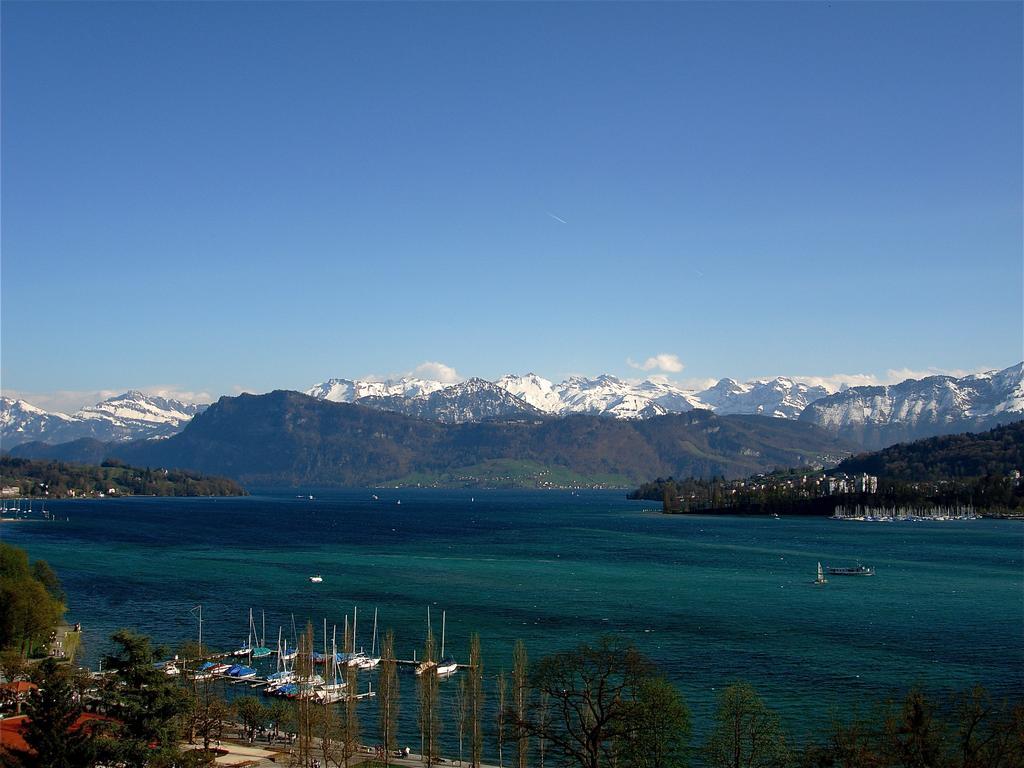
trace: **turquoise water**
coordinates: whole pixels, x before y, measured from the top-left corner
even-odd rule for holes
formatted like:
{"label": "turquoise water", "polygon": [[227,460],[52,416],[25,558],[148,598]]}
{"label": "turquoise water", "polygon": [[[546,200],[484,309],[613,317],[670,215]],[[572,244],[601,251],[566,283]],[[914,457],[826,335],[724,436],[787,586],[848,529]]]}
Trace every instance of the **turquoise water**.
{"label": "turquoise water", "polygon": [[[137,499],[57,502],[48,506],[69,521],[4,524],[0,536],[55,566],[69,594],[70,620],[84,623],[86,660],[94,666],[112,630],[130,626],[170,645],[196,637],[197,623],[189,609],[202,603],[206,643],[227,650],[246,638],[249,607],[266,613],[268,644],[275,645],[278,625],[290,636],[291,619],[342,624],[344,615],[359,605],[359,641],[368,648],[374,607],[379,609],[381,628],[394,628],[400,658],[422,645],[428,604],[440,635],[440,610],[447,611],[447,649],[464,662],[470,632],[480,632],[488,674],[511,666],[511,645],[521,637],[533,658],[610,632],[625,636],[656,661],[686,694],[700,732],[712,710],[716,690],[738,677],[751,681],[799,735],[825,726],[834,708],[880,700],[917,683],[940,695],[980,682],[998,695],[1024,694],[1024,525],[1005,521],[870,524],[813,518],[670,517],[646,511],[651,503],[625,501],[618,492],[379,491],[376,503],[367,491],[317,492],[313,501],[275,493],[236,499]],[[874,578],[833,577],[825,588],[811,585],[819,559],[824,565],[863,562],[878,569]],[[405,681],[406,717],[414,721],[412,676]],[[315,586],[306,577],[318,571],[325,581]]]}

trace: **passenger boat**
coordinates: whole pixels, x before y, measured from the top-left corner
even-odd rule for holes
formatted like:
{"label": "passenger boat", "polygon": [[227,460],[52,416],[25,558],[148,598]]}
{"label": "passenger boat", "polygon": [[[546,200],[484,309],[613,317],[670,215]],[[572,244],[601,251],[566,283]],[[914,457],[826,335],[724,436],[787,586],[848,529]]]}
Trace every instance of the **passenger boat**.
{"label": "passenger boat", "polygon": [[875,575],[874,568],[858,564],[857,566],[851,567],[828,567],[827,571],[829,575],[853,576],[871,576]]}

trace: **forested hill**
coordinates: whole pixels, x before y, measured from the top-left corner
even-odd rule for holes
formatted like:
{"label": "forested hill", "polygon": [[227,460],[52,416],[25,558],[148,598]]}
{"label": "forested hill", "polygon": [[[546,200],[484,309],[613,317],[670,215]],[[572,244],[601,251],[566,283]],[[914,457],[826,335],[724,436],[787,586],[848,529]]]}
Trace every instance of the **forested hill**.
{"label": "forested hill", "polygon": [[[813,425],[761,416],[720,416],[701,410],[635,421],[585,415],[532,421],[443,424],[356,405],[323,401],[296,392],[278,391],[267,394],[225,397],[196,417],[182,433],[164,440],[108,446],[109,454],[138,466],[182,467],[231,477],[245,484],[269,486],[302,485],[354,486],[384,484],[541,486],[584,484],[629,487],[655,474],[738,477],[777,467],[832,464],[850,453],[849,446]],[[13,453],[28,455],[20,445]]]}
{"label": "forested hill", "polygon": [[52,461],[5,457],[0,458],[0,478],[4,487],[19,487],[21,496],[30,497],[62,498],[107,495],[201,496],[243,496],[246,492],[233,481],[223,477],[207,476],[195,472],[131,467],[114,460],[108,460],[100,466]]}
{"label": "forested hill", "polygon": [[977,434],[964,434],[931,438],[908,443],[898,444],[874,453],[860,454],[846,459],[836,467],[836,471],[852,474],[865,472],[882,478],[909,482],[1008,475],[1015,470],[1024,471],[1024,421],[1019,421]]}

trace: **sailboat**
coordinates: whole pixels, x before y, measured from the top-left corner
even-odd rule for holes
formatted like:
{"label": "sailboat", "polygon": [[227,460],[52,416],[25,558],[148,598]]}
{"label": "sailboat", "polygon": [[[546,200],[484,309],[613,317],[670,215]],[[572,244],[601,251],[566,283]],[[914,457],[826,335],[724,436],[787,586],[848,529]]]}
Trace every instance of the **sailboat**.
{"label": "sailboat", "polygon": [[438,664],[436,673],[440,676],[451,675],[457,671],[458,665],[454,659],[445,655],[445,625],[446,613],[442,610],[442,627],[441,660]]}
{"label": "sailboat", "polygon": [[824,576],[822,566],[820,562],[818,562],[817,567],[817,577],[813,583],[816,585],[823,585],[827,583],[827,580]]}
{"label": "sailboat", "polygon": [[[436,666],[437,662],[432,659],[428,658],[417,664],[414,671],[416,675],[421,675],[427,672]],[[428,636],[432,634],[430,618],[430,610],[428,605],[427,610],[427,626]]]}
{"label": "sailboat", "polygon": [[[279,627],[279,633],[277,653],[277,670],[267,676],[268,686],[268,691],[271,692],[293,681],[295,677],[294,670],[290,668],[287,662],[288,656],[287,641],[282,639],[282,631]],[[298,654],[293,653],[290,658],[294,658]]]}
{"label": "sailboat", "polygon": [[377,643],[377,610],[375,607],[371,652],[369,656],[363,655],[357,662],[357,666],[361,669],[371,669],[377,667],[382,659],[378,656],[376,647]]}
{"label": "sailboat", "polygon": [[[265,610],[262,614],[262,638],[259,646],[252,649],[251,656],[253,659],[258,658],[263,658],[269,656],[272,652],[270,648],[265,646]],[[253,634],[255,634],[255,629],[253,626]],[[252,618],[250,614],[250,621]]]}
{"label": "sailboat", "polygon": [[333,630],[330,656],[327,655],[326,636],[327,623],[324,619],[324,656],[330,659],[331,665],[330,674],[327,678],[328,682],[321,684],[313,695],[313,699],[326,704],[335,703],[343,698],[343,692],[347,683],[341,679],[339,673],[339,655],[336,648],[336,625]]}
{"label": "sailboat", "polygon": [[252,609],[250,608],[249,634],[246,643],[231,654],[234,656],[250,656],[253,649],[253,639],[254,627]]}

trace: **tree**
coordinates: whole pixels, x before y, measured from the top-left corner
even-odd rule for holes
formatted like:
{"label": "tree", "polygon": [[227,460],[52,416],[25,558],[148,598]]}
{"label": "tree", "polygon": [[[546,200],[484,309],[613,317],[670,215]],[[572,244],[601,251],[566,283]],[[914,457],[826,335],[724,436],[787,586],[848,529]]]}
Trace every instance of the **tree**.
{"label": "tree", "polygon": [[788,752],[778,716],[765,705],[751,685],[740,682],[728,686],[719,697],[714,727],[709,738],[706,751],[709,764],[715,768],[772,768],[785,765],[788,759]]}
{"label": "tree", "polygon": [[467,709],[469,713],[470,727],[470,745],[471,763],[474,768],[480,768],[482,759],[483,747],[483,734],[482,721],[484,701],[483,674],[484,669],[481,650],[480,638],[477,633],[472,633],[470,640],[468,681],[467,690]]}
{"label": "tree", "polygon": [[83,709],[75,702],[72,678],[68,669],[52,659],[45,659],[34,672],[33,677],[38,687],[26,701],[25,713],[28,717],[21,734],[30,749],[26,751],[11,749],[12,757],[11,763],[22,768],[88,768],[96,763],[96,746],[90,730],[77,723]]}
{"label": "tree", "polygon": [[234,700],[233,705],[234,711],[241,721],[246,729],[248,739],[251,744],[255,739],[256,730],[265,724],[266,718],[266,711],[259,699],[251,696],[243,696]]}
{"label": "tree", "polygon": [[[346,768],[348,767],[350,759],[355,755],[361,736],[361,725],[357,708],[358,702],[358,670],[356,666],[350,664],[345,666],[346,692],[343,731],[343,757]],[[344,644],[345,652],[350,654],[355,652],[354,637],[354,623],[353,626],[353,633],[346,632]]]}
{"label": "tree", "polygon": [[460,767],[463,763],[464,749],[464,738],[468,720],[467,697],[467,681],[464,676],[459,678],[455,697],[452,703],[453,709],[453,714],[457,728],[458,745],[459,755],[458,760]]}
{"label": "tree", "polygon": [[120,762],[131,768],[141,768],[160,758],[175,759],[179,753],[177,744],[182,728],[182,718],[189,710],[187,693],[155,666],[157,659],[164,654],[163,648],[153,648],[149,638],[126,630],[120,630],[111,637],[116,647],[114,653],[104,658],[103,667],[114,674],[104,680],[101,695],[107,711],[121,723],[114,732],[101,738],[101,757],[108,762]]}
{"label": "tree", "polygon": [[[304,695],[297,698],[295,712],[297,739],[293,756],[294,764],[303,768],[309,768],[312,764],[312,755],[315,723],[314,704],[309,696]],[[302,692],[307,693],[314,670],[312,657],[313,649],[313,630],[311,622],[307,621],[306,630],[299,638],[295,664],[296,682]]]}
{"label": "tree", "polygon": [[[598,768],[615,760],[615,738],[629,731],[624,721],[637,710],[633,704],[642,682],[654,676],[654,666],[633,647],[615,638],[604,637],[593,646],[583,644],[572,650],[554,654],[539,660],[530,677],[531,686],[541,698],[531,703],[524,726],[528,733],[544,740],[559,752],[564,761],[586,768]],[[539,701],[544,701],[544,715],[539,710]]]}
{"label": "tree", "polygon": [[25,550],[0,542],[0,649],[16,648],[23,656],[32,654],[48,641],[64,611],[63,602],[52,594],[50,590],[62,594],[57,577],[44,561],[38,561],[30,566]]}
{"label": "tree", "polygon": [[680,768],[688,764],[688,754],[691,731],[689,711],[678,689],[663,677],[650,677],[640,682],[633,699],[627,702],[628,711],[623,719],[624,730],[616,736],[617,765],[633,768]]}
{"label": "tree", "polygon": [[439,680],[435,655],[435,641],[429,624],[423,656],[424,667],[419,672],[419,723],[421,739],[421,752],[425,765],[432,766],[439,756],[439,746],[438,742],[442,725],[439,701]]}
{"label": "tree", "polygon": [[279,699],[275,699],[265,706],[266,710],[266,719],[273,727],[275,740],[279,737],[281,729],[287,726],[293,722],[294,716],[293,708],[289,703]]}
{"label": "tree", "polygon": [[390,756],[396,745],[400,694],[399,679],[397,673],[397,664],[394,653],[394,633],[390,628],[385,634],[382,646],[377,696],[378,702],[378,718],[379,731],[384,752],[384,766],[390,765]]}
{"label": "tree", "polygon": [[1019,703],[1011,709],[1007,704],[997,705],[983,688],[977,686],[959,696],[956,705],[957,724],[956,731],[956,752],[959,762],[959,768],[1006,768],[1024,766],[1024,703]]}
{"label": "tree", "polygon": [[495,742],[497,750],[499,768],[503,768],[503,748],[507,726],[508,714],[506,710],[508,693],[507,683],[504,671],[499,671],[496,682],[497,707],[495,725]]}
{"label": "tree", "polygon": [[927,768],[939,764],[945,750],[945,740],[944,725],[936,715],[934,703],[925,696],[923,692],[915,688],[908,693],[901,707],[889,714],[884,725],[884,755],[890,764],[912,768]]}
{"label": "tree", "polygon": [[521,640],[517,640],[514,646],[513,655],[512,688],[512,696],[515,713],[514,723],[516,735],[517,755],[517,768],[527,768],[529,744],[529,736],[524,726],[529,695],[528,672],[528,659],[525,645]]}

